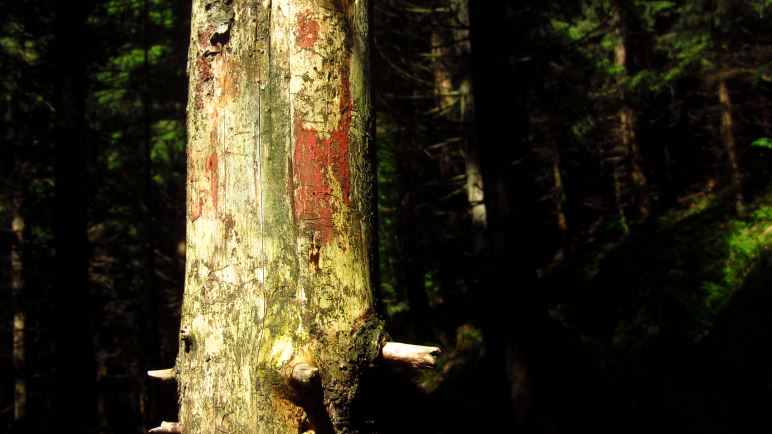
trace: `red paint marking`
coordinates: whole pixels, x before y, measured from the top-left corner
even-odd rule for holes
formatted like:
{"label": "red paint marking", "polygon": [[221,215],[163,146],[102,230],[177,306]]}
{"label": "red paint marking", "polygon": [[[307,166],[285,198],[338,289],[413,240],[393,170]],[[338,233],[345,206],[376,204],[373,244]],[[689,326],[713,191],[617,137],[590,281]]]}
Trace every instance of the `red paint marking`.
{"label": "red paint marking", "polygon": [[[349,150],[349,134],[351,126],[352,104],[349,86],[348,62],[344,62],[340,72],[341,84],[339,103],[340,116],[335,130],[325,132],[321,138],[319,132],[312,128],[304,126],[304,120],[296,113],[294,119],[295,148],[293,155],[293,165],[291,172],[295,180],[295,185],[292,204],[295,218],[304,222],[319,233],[318,243],[323,244],[330,241],[334,235],[333,214],[339,207],[337,200],[342,199],[346,205],[350,205]],[[343,198],[333,197],[329,183],[333,177],[338,182],[343,192]]]}
{"label": "red paint marking", "polygon": [[210,191],[214,208],[217,210],[218,204],[218,160],[216,152],[212,152],[206,161],[205,166],[206,171],[210,173],[208,175],[210,182]]}
{"label": "red paint marking", "polygon": [[298,44],[301,48],[308,48],[312,47],[319,37],[319,25],[317,21],[309,20],[309,16],[311,15],[311,10],[296,14],[297,27],[296,36]]}
{"label": "red paint marking", "polygon": [[325,181],[324,173],[329,165],[329,149],[322,149],[323,141],[318,140],[318,132],[311,128],[304,127],[302,119],[296,115],[294,120],[295,146],[293,157],[294,166],[292,171],[296,178],[296,184],[293,197],[293,207],[295,214],[295,218],[303,221],[319,232],[321,243],[331,240],[333,235],[332,220],[332,205],[330,199],[331,190]]}
{"label": "red paint marking", "polygon": [[190,215],[191,221],[195,221],[196,220],[202,215],[203,211],[203,199],[199,197],[198,204],[198,209],[196,213],[195,203],[195,199],[194,198],[191,204]]}

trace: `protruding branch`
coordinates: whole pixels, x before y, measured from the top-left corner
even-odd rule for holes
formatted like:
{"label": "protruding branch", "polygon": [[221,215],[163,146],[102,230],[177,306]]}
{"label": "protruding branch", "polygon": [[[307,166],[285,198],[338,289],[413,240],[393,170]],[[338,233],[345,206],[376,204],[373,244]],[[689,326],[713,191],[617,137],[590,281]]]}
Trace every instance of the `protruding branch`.
{"label": "protruding branch", "polygon": [[179,422],[171,422],[163,421],[160,426],[149,430],[150,433],[182,433],[181,427]]}
{"label": "protruding branch", "polygon": [[319,376],[319,370],[314,366],[307,363],[299,363],[294,365],[291,373],[291,380],[294,384],[304,386],[308,386],[312,384]]}
{"label": "protruding branch", "polygon": [[436,357],[442,352],[438,347],[434,347],[415,345],[393,342],[388,342],[382,347],[381,354],[384,360],[401,363],[408,364],[414,367],[434,368],[436,361]]}
{"label": "protruding branch", "polygon": [[192,334],[189,328],[183,327],[180,330],[180,338],[182,341],[183,346],[186,353],[190,351],[191,350],[192,342]]}
{"label": "protruding branch", "polygon": [[147,371],[147,374],[151,377],[166,381],[174,379],[176,375],[174,368],[168,368],[170,369],[154,370]]}

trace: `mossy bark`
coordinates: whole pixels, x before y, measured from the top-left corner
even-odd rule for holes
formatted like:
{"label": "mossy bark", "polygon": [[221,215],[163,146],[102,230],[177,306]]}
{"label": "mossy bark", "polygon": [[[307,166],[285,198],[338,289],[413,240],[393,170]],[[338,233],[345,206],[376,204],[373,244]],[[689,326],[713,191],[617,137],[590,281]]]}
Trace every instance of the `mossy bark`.
{"label": "mossy bark", "polygon": [[[361,369],[375,358],[382,343],[382,330],[374,316],[374,170],[371,152],[372,117],[368,75],[369,9],[368,0],[218,0],[195,0],[193,7],[189,71],[186,283],[181,325],[190,330],[190,338],[181,346],[176,365],[180,397],[180,422],[185,433],[315,432],[348,432],[358,430],[350,412]],[[294,365],[304,362],[320,369],[320,390],[295,390],[287,379]]]}

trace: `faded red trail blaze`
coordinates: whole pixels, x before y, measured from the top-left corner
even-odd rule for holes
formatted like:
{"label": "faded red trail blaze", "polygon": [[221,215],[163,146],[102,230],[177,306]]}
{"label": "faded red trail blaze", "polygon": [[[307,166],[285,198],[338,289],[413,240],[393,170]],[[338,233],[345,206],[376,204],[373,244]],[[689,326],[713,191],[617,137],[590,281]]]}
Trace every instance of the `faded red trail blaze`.
{"label": "faded red trail blaze", "polygon": [[317,40],[319,35],[319,25],[317,21],[309,20],[309,16],[311,15],[311,10],[296,14],[297,26],[297,31],[296,36],[298,44],[301,48],[311,48]]}
{"label": "faded red trail blaze", "polygon": [[218,204],[218,158],[216,152],[212,152],[208,158],[207,157],[205,168],[209,178],[210,182],[210,191],[212,199],[213,206],[215,210],[217,210]]}
{"label": "faded red trail blaze", "polygon": [[[296,220],[302,221],[309,227],[318,232],[318,241],[322,244],[330,241],[334,235],[333,215],[340,207],[340,202],[350,206],[349,151],[349,134],[351,126],[351,109],[352,105],[349,85],[348,62],[345,62],[340,71],[340,94],[339,104],[340,116],[335,130],[321,133],[314,129],[306,127],[302,118],[296,113],[294,119],[295,146],[292,171],[295,178],[293,205]],[[330,183],[334,179],[341,188],[343,197],[334,197]]]}

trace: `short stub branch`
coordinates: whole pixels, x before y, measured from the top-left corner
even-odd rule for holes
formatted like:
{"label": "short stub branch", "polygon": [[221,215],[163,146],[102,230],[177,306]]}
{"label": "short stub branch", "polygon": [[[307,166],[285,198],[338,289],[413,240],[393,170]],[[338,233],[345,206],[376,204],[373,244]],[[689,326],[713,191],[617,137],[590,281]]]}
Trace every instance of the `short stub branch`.
{"label": "short stub branch", "polygon": [[180,330],[180,339],[186,353],[191,350],[192,342],[192,334],[189,328],[183,326]]}
{"label": "short stub branch", "polygon": [[163,421],[160,426],[149,430],[150,433],[182,433],[180,422],[171,422]]}
{"label": "short stub branch", "polygon": [[168,381],[174,379],[176,375],[174,368],[168,368],[170,369],[154,370],[147,371],[148,376],[164,381]]}
{"label": "short stub branch", "polygon": [[414,367],[434,368],[436,363],[436,358],[442,351],[437,347],[433,347],[416,345],[393,342],[388,342],[382,347],[381,354],[382,358],[386,361],[410,365]]}
{"label": "short stub branch", "polygon": [[319,370],[314,366],[307,363],[298,363],[293,366],[290,378],[292,384],[297,387],[307,388],[312,386],[315,381],[318,381],[319,377]]}

